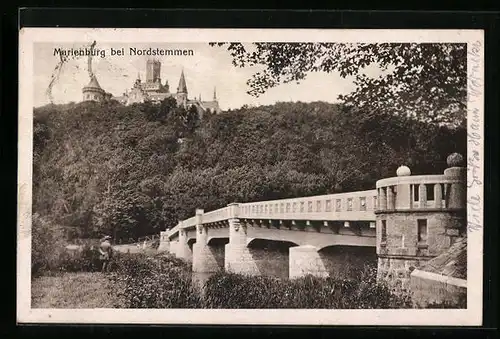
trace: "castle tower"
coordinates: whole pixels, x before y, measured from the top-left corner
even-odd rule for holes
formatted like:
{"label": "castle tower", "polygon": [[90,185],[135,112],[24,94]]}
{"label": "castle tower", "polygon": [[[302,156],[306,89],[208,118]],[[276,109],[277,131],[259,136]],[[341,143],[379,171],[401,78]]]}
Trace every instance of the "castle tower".
{"label": "castle tower", "polygon": [[105,97],[105,92],[101,87],[99,84],[95,75],[92,75],[89,84],[82,89],[83,97],[83,101],[95,101],[99,102],[104,101]]}
{"label": "castle tower", "polygon": [[388,178],[377,181],[376,185],[377,193],[376,224],[376,248],[378,260],[377,280],[387,282],[397,293],[409,289],[410,274],[413,270],[422,266],[431,259],[447,251],[456,240],[465,235],[466,227],[466,170],[463,166],[463,157],[455,152],[447,158],[449,168],[441,175],[428,175],[412,176],[409,168],[405,166],[398,167],[397,177]]}
{"label": "castle tower", "polygon": [[161,64],[159,60],[153,60],[149,59],[148,61],[147,59],[146,70],[146,82],[148,83],[161,82],[160,73],[161,75]]}
{"label": "castle tower", "polygon": [[187,98],[188,94],[187,87],[183,70],[182,70],[180,78],[178,87],[177,88],[177,102],[179,106],[186,107],[187,105]]}

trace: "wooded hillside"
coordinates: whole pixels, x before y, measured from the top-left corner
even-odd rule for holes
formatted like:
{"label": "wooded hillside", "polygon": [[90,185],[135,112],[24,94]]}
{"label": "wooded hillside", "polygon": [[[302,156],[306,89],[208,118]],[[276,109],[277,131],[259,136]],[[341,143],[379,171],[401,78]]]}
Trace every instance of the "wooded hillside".
{"label": "wooded hillside", "polygon": [[413,174],[440,173],[446,168],[446,156],[453,152],[466,153],[466,131],[464,127],[452,129],[391,115],[377,115],[348,111],[337,105],[320,102],[308,103],[278,103],[273,106],[247,107],[214,115],[206,114],[201,122],[193,110],[187,111],[176,107],[175,101],[167,100],[160,105],[140,104],[125,107],[117,102],[101,103],[86,102],[75,104],[43,106],[34,110],[33,212],[52,224],[75,228],[71,236],[92,237],[108,233],[119,239],[152,234],[173,226],[180,220],[192,216],[196,207],[209,211],[231,203],[313,195],[374,188],[377,179],[394,175],[398,166],[404,164],[410,167]]}

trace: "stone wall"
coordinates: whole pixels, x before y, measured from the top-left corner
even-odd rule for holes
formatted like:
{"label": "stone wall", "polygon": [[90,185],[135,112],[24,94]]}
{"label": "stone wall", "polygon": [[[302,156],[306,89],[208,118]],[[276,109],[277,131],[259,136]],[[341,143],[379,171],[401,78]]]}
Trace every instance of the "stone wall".
{"label": "stone wall", "polygon": [[[379,256],[378,265],[378,278],[387,282],[396,291],[403,292],[410,288],[410,273],[421,266],[429,260],[445,252],[465,231],[464,217],[460,213],[449,211],[422,211],[416,210],[411,212],[399,212],[385,213],[377,215],[377,227],[382,228],[382,219],[386,224],[386,242],[382,242],[382,232],[377,232],[377,252]],[[427,230],[425,241],[418,241],[418,220],[426,220]]]}
{"label": "stone wall", "polygon": [[433,308],[434,305],[437,308],[447,307],[460,308],[466,308],[467,290],[467,281],[465,280],[419,270],[416,270],[412,272],[410,280],[411,296],[414,306],[418,308]]}
{"label": "stone wall", "polygon": [[378,258],[377,279],[387,282],[394,292],[399,293],[405,293],[409,291],[410,287],[410,275],[413,270],[420,267],[426,263],[427,259],[417,258]]}

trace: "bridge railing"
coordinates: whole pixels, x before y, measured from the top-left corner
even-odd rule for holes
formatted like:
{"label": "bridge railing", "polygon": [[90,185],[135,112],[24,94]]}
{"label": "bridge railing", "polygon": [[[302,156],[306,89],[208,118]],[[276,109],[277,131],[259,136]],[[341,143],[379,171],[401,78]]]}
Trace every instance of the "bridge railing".
{"label": "bridge railing", "polygon": [[[335,194],[277,200],[242,203],[212,211],[201,215],[201,222],[205,224],[229,219],[231,216],[246,219],[304,220],[335,221],[374,221],[376,213],[395,210],[430,209],[464,209],[466,205],[466,189],[465,184],[466,169],[459,164],[463,160],[459,154],[452,154],[447,160],[449,167],[441,175],[424,175],[412,176],[409,168],[402,166],[397,170],[397,177],[386,178],[376,181],[376,189]],[[190,228],[196,225],[196,215],[181,222],[167,233],[167,237],[172,237],[181,229]]]}
{"label": "bridge railing", "polygon": [[306,197],[246,203],[239,204],[239,217],[249,219],[272,219],[295,220],[354,220],[371,221],[375,220],[375,216],[374,212],[376,204],[377,194],[376,190],[368,190],[345,193]]}
{"label": "bridge railing", "polygon": [[230,211],[229,207],[224,207],[219,209],[205,213],[203,215],[202,220],[203,224],[212,223],[221,221],[229,219],[230,215]]}
{"label": "bridge railing", "polygon": [[[314,220],[325,221],[332,220],[347,221],[351,220],[366,221],[374,221],[376,217],[374,213],[377,205],[377,190],[366,190],[353,192],[325,195],[307,197],[244,203],[238,204],[238,217],[246,219],[269,219],[292,220]],[[212,223],[229,219],[231,213],[230,206],[211,211],[203,214],[202,219],[202,224]],[[196,215],[181,222],[167,232],[167,237],[171,237],[178,233],[179,229],[185,229],[195,227],[196,223]]]}
{"label": "bridge railing", "polygon": [[465,207],[465,192],[463,188],[463,180],[460,176],[438,175],[420,175],[418,176],[403,176],[388,178],[377,181],[376,188],[378,199],[377,210],[384,211],[407,209],[437,209],[460,208]]}
{"label": "bridge railing", "polygon": [[196,226],[196,219],[194,215],[193,217],[186,219],[185,220],[181,222],[181,227],[184,228],[188,228]]}

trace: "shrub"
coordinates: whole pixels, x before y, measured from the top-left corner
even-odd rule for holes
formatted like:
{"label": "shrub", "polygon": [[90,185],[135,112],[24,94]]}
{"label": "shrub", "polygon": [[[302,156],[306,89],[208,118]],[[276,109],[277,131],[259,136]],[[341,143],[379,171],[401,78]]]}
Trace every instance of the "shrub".
{"label": "shrub", "polygon": [[56,270],[59,266],[62,258],[65,254],[63,233],[60,229],[55,227],[47,220],[35,213],[32,217],[32,257],[31,272],[33,277]]}
{"label": "shrub", "polygon": [[392,293],[386,285],[376,283],[372,280],[367,281],[329,278],[322,278],[307,276],[292,280],[258,276],[247,276],[238,274],[219,272],[209,278],[205,286],[205,306],[209,308],[300,308],[345,309],[354,308],[359,309],[406,308],[410,306],[408,298],[398,296]]}
{"label": "shrub", "polygon": [[84,245],[81,250],[73,253],[66,252],[61,259],[59,266],[59,271],[74,272],[90,272],[99,271],[100,267],[99,252],[90,245]]}
{"label": "shrub", "polygon": [[151,244],[151,248],[155,249],[159,249],[158,248],[160,244],[160,240],[158,239],[154,240]]}
{"label": "shrub", "polygon": [[197,289],[194,288],[191,281],[191,271],[188,265],[181,263],[170,256],[159,256],[149,257],[141,253],[139,254],[121,254],[114,258],[110,267],[113,271],[110,278],[116,285],[116,291],[121,304],[116,307],[129,308],[197,308],[202,306],[201,297]]}

